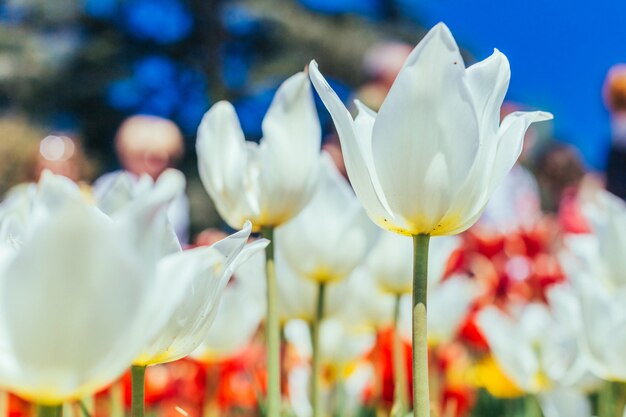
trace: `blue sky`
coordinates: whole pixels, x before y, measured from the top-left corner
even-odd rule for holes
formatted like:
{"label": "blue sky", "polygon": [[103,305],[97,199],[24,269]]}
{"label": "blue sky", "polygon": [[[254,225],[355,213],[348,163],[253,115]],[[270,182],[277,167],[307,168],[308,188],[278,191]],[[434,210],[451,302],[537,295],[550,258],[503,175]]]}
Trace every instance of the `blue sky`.
{"label": "blue sky", "polygon": [[555,114],[554,126],[557,137],[574,144],[580,149],[591,168],[602,169],[610,138],[609,117],[602,103],[601,88],[605,74],[612,64],[626,61],[626,1],[538,0],[511,1],[479,0],[400,0],[421,24],[428,28],[442,20],[449,26],[459,44],[468,50],[478,59],[484,59],[497,46],[510,60],[512,75],[508,98]]}

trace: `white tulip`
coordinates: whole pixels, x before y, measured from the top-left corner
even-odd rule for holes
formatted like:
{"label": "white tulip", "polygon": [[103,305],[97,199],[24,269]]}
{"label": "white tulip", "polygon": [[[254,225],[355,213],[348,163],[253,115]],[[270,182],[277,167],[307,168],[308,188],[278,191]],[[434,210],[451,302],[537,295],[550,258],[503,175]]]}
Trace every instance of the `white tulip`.
{"label": "white tulip", "polygon": [[581,351],[588,361],[591,371],[599,377],[608,380],[619,380],[626,381],[626,365],[623,360],[623,352],[626,347],[626,308],[624,304],[626,297],[626,287],[621,287],[613,290],[603,285],[599,285],[596,275],[579,263],[578,267],[566,268],[568,278],[572,283],[573,290],[569,290],[569,297],[561,287],[559,293],[550,293],[551,301],[556,300],[555,307],[559,311],[563,311],[562,315],[568,314],[570,321],[577,324],[578,335],[581,342]]}
{"label": "white tulip", "polygon": [[[598,190],[591,195],[584,194],[582,201],[582,209],[585,216],[593,228],[593,237],[569,237],[568,243],[575,254],[591,263],[595,263],[594,267],[602,269],[602,274],[605,284],[615,287],[626,286],[626,258],[624,254],[626,250],[626,205],[624,201],[604,190]],[[586,246],[580,247],[581,242],[586,238]],[[597,258],[590,259],[591,255]]]}
{"label": "white tulip", "polygon": [[297,215],[313,194],[317,173],[321,133],[309,80],[305,73],[300,72],[285,81],[278,90],[263,122],[263,138],[260,143],[246,142],[234,109],[230,103],[223,101],[216,104],[206,113],[199,128],[196,146],[201,179],[222,218],[232,227],[239,229],[248,218],[256,228],[279,226]]}
{"label": "white tulip", "polygon": [[193,352],[207,336],[216,313],[220,295],[234,271],[253,254],[264,248],[270,242],[265,239],[246,245],[252,226],[248,221],[242,230],[208,247],[201,247],[166,256],[159,261],[157,269],[157,277],[161,279],[191,280],[192,284],[188,287],[184,297],[165,325],[161,328],[157,337],[141,355],[135,359],[134,364],[144,366],[173,361],[186,356]]}
{"label": "white tulip", "polygon": [[506,374],[515,384],[526,392],[533,393],[548,391],[555,387],[571,386],[584,381],[585,368],[578,344],[577,335],[559,321],[545,304],[532,303],[514,310],[510,317],[494,306],[487,307],[478,313],[478,323],[488,342],[495,359]]}
{"label": "white tulip", "polygon": [[91,394],[120,376],[168,319],[180,301],[190,281],[182,277],[179,281],[155,276],[156,258],[161,243],[154,238],[168,203],[176,195],[161,187],[147,194],[113,220],[83,200],[77,186],[69,180],[45,173],[30,204],[31,210],[23,216],[23,227],[4,229],[4,218],[0,229],[10,231],[1,237],[10,241],[0,243],[0,384],[13,392],[38,403],[57,404]]}
{"label": "white tulip", "polygon": [[296,273],[317,283],[339,281],[349,275],[362,261],[378,237],[378,229],[371,223],[350,187],[327,154],[323,154],[320,170],[320,182],[316,191],[311,200],[298,216],[275,231],[275,239],[285,260]]}
{"label": "white tulip", "polygon": [[354,120],[318,70],[316,62],[311,62],[309,69],[312,82],[331,115],[340,138],[347,171],[356,193],[373,221],[383,228],[405,235],[449,235],[462,232],[476,222],[494,190],[507,174],[519,156],[525,131],[531,123],[551,119],[553,115],[543,112],[513,112],[500,123],[500,108],[508,87],[510,73],[508,59],[497,50],[486,60],[466,68],[456,43],[447,27],[441,23],[431,29],[409,56],[377,114],[357,102],[359,113]]}

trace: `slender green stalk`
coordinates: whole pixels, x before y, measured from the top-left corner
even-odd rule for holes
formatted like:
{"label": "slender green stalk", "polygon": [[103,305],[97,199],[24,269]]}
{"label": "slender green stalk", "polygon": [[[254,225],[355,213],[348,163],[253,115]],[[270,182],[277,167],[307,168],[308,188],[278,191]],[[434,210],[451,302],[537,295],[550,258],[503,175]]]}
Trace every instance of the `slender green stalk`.
{"label": "slender green stalk", "polygon": [[266,401],[267,413],[267,417],[280,417],[281,401],[280,349],[280,332],[278,312],[278,300],[277,285],[275,272],[274,255],[274,229],[270,227],[264,227],[261,231],[264,238],[271,240],[265,250],[266,254],[267,303],[266,331],[268,388]]}
{"label": "slender green stalk", "polygon": [[524,417],[542,417],[543,415],[537,399],[534,395],[526,395],[524,402]]}
{"label": "slender green stalk", "polygon": [[612,383],[606,380],[600,388],[598,395],[598,417],[615,417],[614,400],[615,402]]}
{"label": "slender green stalk", "polygon": [[428,254],[430,235],[413,235],[414,254],[413,259],[413,328],[412,347],[413,357],[412,361],[413,369],[413,411],[414,417],[430,417],[430,407],[428,375],[427,308],[427,286],[428,264]]}
{"label": "slender green stalk", "polygon": [[320,417],[324,414],[322,413],[321,394],[321,380],[320,333],[320,328],[324,313],[324,301],[326,284],[322,282],[319,284],[315,316],[312,325],[312,340],[313,352],[311,377],[312,385],[312,395],[313,417]]}
{"label": "slender green stalk", "polygon": [[83,417],[92,417],[92,416],[84,402],[81,400],[79,400],[78,403],[80,409],[83,415]]}
{"label": "slender green stalk", "polygon": [[145,410],[145,396],[144,392],[145,386],[145,376],[146,366],[140,365],[131,365],[131,417],[143,417]]}
{"label": "slender green stalk", "polygon": [[393,362],[394,388],[394,403],[392,415],[405,417],[408,407],[408,400],[407,375],[406,371],[404,350],[400,338],[398,324],[399,319],[401,295],[397,294],[395,300],[393,338]]}
{"label": "slender green stalk", "polygon": [[56,405],[48,405],[38,404],[37,409],[37,417],[62,417],[62,404]]}

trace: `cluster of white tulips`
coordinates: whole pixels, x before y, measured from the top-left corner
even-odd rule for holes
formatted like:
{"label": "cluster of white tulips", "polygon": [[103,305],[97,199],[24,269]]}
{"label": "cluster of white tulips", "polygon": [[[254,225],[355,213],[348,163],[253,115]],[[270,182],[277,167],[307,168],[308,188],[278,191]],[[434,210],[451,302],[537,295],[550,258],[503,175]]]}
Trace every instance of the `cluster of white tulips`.
{"label": "cluster of white tulips", "polygon": [[[626,203],[605,191],[595,190],[582,195],[583,212],[592,229],[592,234],[573,234],[563,237],[564,246],[560,251],[561,262],[567,277],[567,282],[550,287],[547,292],[548,304],[534,303],[510,307],[510,315],[493,306],[481,310],[478,320],[498,364],[517,387],[525,392],[536,396],[546,417],[572,416],[577,417],[612,417],[626,415],[624,391],[619,383],[626,380],[626,368],[623,353],[626,348],[626,303],[623,270],[626,243],[623,232],[626,227]],[[589,399],[596,396],[595,407]]]}
{"label": "cluster of white tulips", "polygon": [[[167,220],[166,208],[184,187],[184,179],[178,171],[166,171],[154,184],[148,177],[134,183],[123,176],[100,201],[91,201],[71,180],[48,174],[25,195],[6,201],[0,210],[0,385],[41,405],[41,414],[56,413],[60,404],[90,395],[133,368],[133,417],[143,416],[143,377],[146,366],[177,360],[189,354],[204,361],[226,357],[247,344],[263,321],[267,355],[268,390],[264,403],[268,417],[279,417],[284,408],[280,384],[290,384],[292,408],[300,414],[320,417],[333,414],[321,376],[322,367],[332,364],[339,373],[374,344],[376,329],[391,323],[394,327],[395,416],[406,415],[412,407],[414,417],[429,417],[428,340],[449,340],[480,290],[475,282],[462,274],[441,282],[445,261],[459,243],[454,236],[476,223],[492,194],[520,155],[524,134],[531,123],[552,118],[545,112],[515,112],[500,121],[500,109],[511,77],[507,58],[497,50],[485,60],[467,68],[446,25],[437,24],[410,54],[377,114],[358,101],[354,118],[324,79],[315,61],[281,85],[263,121],[261,143],[246,142],[233,106],[220,101],[207,112],[198,130],[197,149],[201,179],[221,216],[237,232],[211,246],[182,251]],[[546,403],[594,383],[593,374],[605,379],[626,378],[621,357],[626,351],[626,309],[621,305],[620,254],[623,244],[614,224],[604,225],[605,213],[598,215],[597,259],[589,259],[589,249],[580,251],[580,265],[572,269],[572,287],[554,289],[554,311],[531,306],[519,321],[487,309],[479,319],[502,367],[518,377],[517,384],[530,392],[553,392]],[[340,174],[329,156],[320,151],[321,134],[311,84],[329,110],[339,136],[349,181]],[[281,382],[281,325],[286,338],[312,363]],[[407,387],[401,340],[411,341],[413,352],[413,393]],[[626,212],[601,199],[615,222],[626,221]],[[247,244],[252,232],[259,232],[262,238]],[[233,272],[238,279],[227,286]]]}
{"label": "cluster of white tulips", "polygon": [[203,341],[213,318],[220,295],[236,267],[269,243],[263,240],[247,245],[251,224],[246,222],[242,230],[211,246],[182,251],[166,216],[166,209],[173,198],[184,190],[184,177],[178,171],[166,171],[155,184],[148,176],[136,183],[123,175],[100,201],[88,201],[76,184],[63,177],[45,173],[39,183],[25,193],[4,202],[1,210],[2,296],[2,345],[0,383],[8,390],[37,403],[45,410],[89,395],[109,384],[131,366],[141,372],[146,366],[175,360],[188,355]]}
{"label": "cluster of white tulips", "polygon": [[[233,107],[227,102],[218,103],[206,114],[199,129],[197,147],[201,177],[222,218],[235,229],[250,219],[254,229],[270,240],[265,259],[266,305],[265,329],[268,353],[268,379],[267,412],[270,417],[277,417],[281,411],[279,337],[280,323],[297,318],[310,325],[311,385],[311,409],[314,417],[326,415],[319,372],[323,361],[342,360],[341,355],[357,355],[373,343],[371,338],[348,338],[337,344],[337,334],[347,335],[386,323],[396,323],[398,340],[403,335],[413,341],[413,412],[416,417],[430,416],[428,387],[427,330],[432,337],[444,339],[452,334],[480,289],[466,277],[461,276],[439,283],[442,268],[455,243],[444,236],[461,233],[477,222],[491,195],[519,157],[526,128],[532,123],[552,118],[545,112],[515,112],[500,122],[500,110],[508,85],[510,74],[507,58],[497,50],[487,59],[466,69],[453,37],[445,25],[441,24],[432,29],[411,53],[378,113],[356,101],[357,116],[353,118],[312,61],[307,73],[299,73],[282,83],[263,121],[263,139],[257,144],[246,142]],[[340,175],[329,156],[320,153],[320,133],[309,78],[331,115],[339,135],[350,184]],[[396,348],[396,412],[398,416],[410,410],[399,347]],[[302,331],[292,326],[286,337],[295,339]],[[432,244],[431,268],[428,263],[430,236],[439,237]],[[431,316],[426,315],[427,297],[431,302]]]}

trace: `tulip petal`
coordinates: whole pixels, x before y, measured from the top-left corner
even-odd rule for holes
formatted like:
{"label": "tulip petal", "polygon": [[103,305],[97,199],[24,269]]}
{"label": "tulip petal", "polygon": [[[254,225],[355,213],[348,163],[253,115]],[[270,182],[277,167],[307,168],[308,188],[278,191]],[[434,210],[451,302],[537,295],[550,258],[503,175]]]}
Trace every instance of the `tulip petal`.
{"label": "tulip petal", "polygon": [[136,245],[142,252],[145,259],[152,264],[156,264],[157,260],[167,254],[180,251],[181,247],[174,231],[167,217],[167,210],[172,202],[180,193],[184,192],[185,184],[185,176],[179,171],[172,169],[164,171],[154,185],[141,194],[136,195],[133,200],[123,209],[113,214],[113,218],[120,229],[126,229],[136,233],[134,237]]}
{"label": "tulip petal", "polygon": [[272,149],[275,157],[280,157],[277,162],[281,162],[286,165],[278,168],[290,169],[289,163],[294,159],[300,159],[304,156],[316,155],[319,151],[321,139],[321,129],[308,76],[303,72],[299,72],[283,82],[277,91],[262,123],[262,128],[264,137],[262,141],[267,147]]}
{"label": "tulip petal", "polygon": [[507,91],[510,79],[510,69],[508,60],[505,55],[495,48],[493,53],[490,57],[467,68],[466,73],[466,82],[472,95],[482,133],[482,140],[495,140],[500,120],[500,109]]}
{"label": "tulip petal", "polygon": [[551,120],[554,116],[548,112],[538,111],[532,112],[514,112],[508,115],[503,119],[498,132],[499,137],[489,189],[493,191],[501,182],[508,173],[517,160],[522,150],[524,135],[531,124],[537,122]]}
{"label": "tulip petal", "polygon": [[[373,163],[371,140],[371,127],[373,127],[373,112],[360,110],[357,118],[358,122],[353,121],[352,117],[339,98],[321,74],[315,61],[311,61],[309,68],[310,78],[317,92],[331,115],[341,143],[345,164],[352,186],[372,221],[385,229],[395,225],[402,219],[396,219],[390,211],[381,190],[379,182]],[[357,104],[361,110],[364,106]]]}
{"label": "tulip petal", "polygon": [[488,342],[492,352],[498,363],[507,376],[518,386],[528,390],[532,390],[531,382],[539,370],[539,364],[535,355],[531,347],[526,343],[519,343],[519,339],[518,330],[512,320],[495,307],[489,306],[479,312],[477,318],[477,322],[486,338]]}
{"label": "tulip petal", "polygon": [[231,227],[240,228],[246,219],[254,215],[241,199],[244,188],[243,183],[243,174],[246,169],[246,142],[234,108],[231,104],[225,101],[221,101],[212,106],[203,118],[198,130],[196,149],[198,155],[199,173],[203,184],[214,203],[220,215]]}
{"label": "tulip petal", "polygon": [[172,281],[176,276],[176,281],[183,281],[186,288],[185,296],[160,329],[155,340],[151,343],[147,351],[135,359],[135,364],[144,365],[163,363],[179,359],[191,353],[202,341],[208,328],[211,324],[218,299],[229,278],[221,275],[226,259],[212,247],[200,247],[166,256],[159,263],[157,273],[157,279],[165,281]]}
{"label": "tulip petal", "polygon": [[396,79],[378,113],[372,135],[372,145],[376,170],[391,210],[402,215],[414,227],[410,234],[429,233],[439,227],[439,222],[447,210],[449,202],[466,178],[473,164],[479,145],[479,128],[471,94],[464,80],[465,70],[462,58],[455,42],[446,25],[438,24],[424,38],[413,51]]}
{"label": "tulip petal", "polygon": [[70,203],[36,229],[36,238],[26,243],[0,279],[2,300],[3,340],[10,341],[11,351],[18,369],[3,369],[0,373],[4,385],[25,396],[45,402],[59,402],[68,397],[84,395],[105,385],[124,371],[145,340],[141,327],[146,316],[137,317],[137,304],[141,305],[146,276],[141,264],[125,241],[111,227],[110,220],[91,207]]}
{"label": "tulip petal", "polygon": [[303,71],[292,76],[282,83],[275,95],[262,124],[263,137],[258,146],[257,156],[259,165],[258,178],[261,223],[267,226],[277,226],[287,221],[300,212],[312,195],[316,184],[318,158],[321,139],[321,130],[308,77]]}
{"label": "tulip petal", "polygon": [[592,417],[591,405],[586,394],[577,391],[573,389],[561,388],[539,394],[539,400],[544,417]]}

